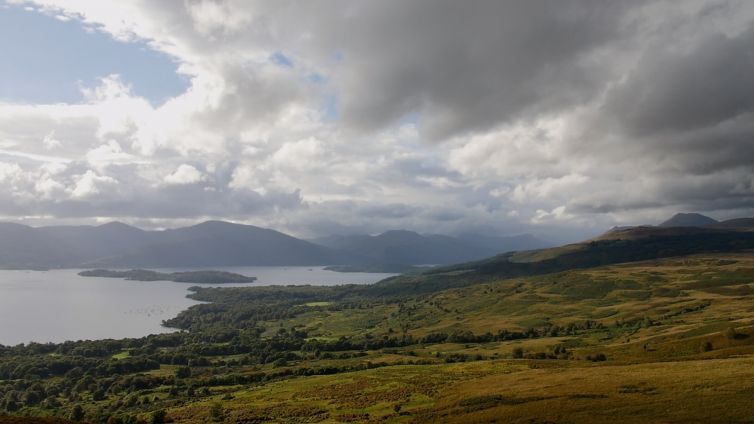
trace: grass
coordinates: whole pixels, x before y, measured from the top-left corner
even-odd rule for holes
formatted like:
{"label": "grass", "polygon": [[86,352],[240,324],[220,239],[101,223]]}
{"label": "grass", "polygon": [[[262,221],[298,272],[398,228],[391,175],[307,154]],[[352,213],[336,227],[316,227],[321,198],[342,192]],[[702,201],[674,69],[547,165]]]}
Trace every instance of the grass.
{"label": "grass", "polygon": [[464,328],[476,332],[494,331],[502,328],[513,330],[550,323],[560,325],[579,320],[591,319],[611,325],[617,320],[629,321],[642,319],[646,316],[659,317],[671,311],[675,306],[695,301],[710,300],[712,304],[708,311],[695,314],[687,314],[678,319],[722,319],[733,297],[747,295],[746,291],[723,292],[715,291],[700,282],[715,281],[715,287],[722,281],[747,281],[754,269],[754,259],[749,255],[726,255],[727,261],[714,254],[681,261],[674,259],[604,267],[588,270],[573,271],[543,276],[495,281],[388,304],[376,304],[364,309],[326,310],[314,309],[285,322],[282,326],[306,329],[312,336],[337,337],[368,331],[379,337],[404,328],[408,333],[419,337],[434,332]]}
{"label": "grass", "polygon": [[[676,422],[743,422],[749,416],[754,386],[754,358],[727,359],[612,365],[556,363],[541,361],[492,361],[424,366],[397,366],[330,376],[305,377],[234,392],[233,399],[222,401],[229,421],[324,422],[372,421],[399,422],[491,422],[504,416],[507,422],[611,422],[640,423],[649,421]],[[170,411],[170,417],[177,422],[201,422],[207,418],[208,405],[221,399],[210,400]]]}
{"label": "grass", "polygon": [[328,306],[332,304],[332,302],[321,301],[319,302],[309,302],[304,304],[304,306],[311,307],[324,307]]}
{"label": "grass", "polygon": [[113,355],[112,356],[113,359],[121,360],[130,357],[130,352],[126,350],[125,350],[121,352]]}

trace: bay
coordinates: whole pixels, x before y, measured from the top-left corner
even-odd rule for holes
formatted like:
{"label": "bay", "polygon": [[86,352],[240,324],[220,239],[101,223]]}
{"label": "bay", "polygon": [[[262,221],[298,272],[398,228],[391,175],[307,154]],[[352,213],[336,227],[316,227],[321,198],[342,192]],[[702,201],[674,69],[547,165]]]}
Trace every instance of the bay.
{"label": "bay", "polygon": [[[66,269],[44,271],[0,270],[0,344],[9,345],[32,342],[59,342],[70,340],[140,337],[151,334],[175,331],[161,326],[162,321],[173,317],[197,302],[187,298],[188,288],[194,284],[167,282],[143,282],[118,279],[77,276],[80,270]],[[374,273],[339,273],[325,270],[321,267],[292,267],[221,267],[212,269],[238,273],[259,278],[254,283],[223,285],[230,286],[297,285],[306,284],[316,285],[367,284],[376,282],[394,274]],[[189,271],[192,269],[163,269],[158,271]]]}

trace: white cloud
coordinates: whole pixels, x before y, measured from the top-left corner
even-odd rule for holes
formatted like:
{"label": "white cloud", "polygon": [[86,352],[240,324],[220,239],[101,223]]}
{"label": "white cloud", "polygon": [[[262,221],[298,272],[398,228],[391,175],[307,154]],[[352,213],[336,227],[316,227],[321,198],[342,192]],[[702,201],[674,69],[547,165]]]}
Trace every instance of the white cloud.
{"label": "white cloud", "polygon": [[533,224],[539,224],[556,221],[565,221],[574,217],[566,212],[566,206],[562,205],[557,207],[556,207],[549,211],[538,209],[534,215],[531,219]]}
{"label": "white cloud", "polygon": [[118,181],[110,177],[97,175],[94,171],[89,170],[78,177],[71,194],[74,198],[83,199],[94,197],[101,194],[107,190],[111,190],[118,185]]}
{"label": "white cloud", "polygon": [[54,150],[54,149],[62,147],[62,143],[57,139],[55,137],[55,133],[54,131],[50,131],[44,138],[42,142],[45,149],[50,150]]}
{"label": "white cloud", "polygon": [[204,180],[204,175],[198,169],[191,165],[185,164],[181,164],[173,173],[166,176],[164,180],[165,183],[171,185],[175,185],[194,184]]}
{"label": "white cloud", "polygon": [[138,158],[128,153],[124,152],[120,145],[116,140],[110,139],[105,143],[91,150],[86,153],[86,159],[89,164],[100,170],[104,169],[106,166],[114,164],[127,164],[138,163]]}
{"label": "white cloud", "polygon": [[14,163],[10,163],[0,162],[0,182],[11,182],[18,179],[22,176],[23,172],[19,165]]}

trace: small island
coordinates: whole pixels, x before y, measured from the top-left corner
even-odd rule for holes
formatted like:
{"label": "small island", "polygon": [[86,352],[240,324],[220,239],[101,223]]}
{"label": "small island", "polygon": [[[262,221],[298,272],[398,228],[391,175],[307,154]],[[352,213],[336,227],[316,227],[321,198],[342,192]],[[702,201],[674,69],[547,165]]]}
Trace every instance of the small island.
{"label": "small island", "polygon": [[229,272],[217,271],[195,271],[185,272],[163,273],[149,270],[139,269],[135,269],[123,271],[100,269],[96,269],[79,272],[78,275],[85,277],[93,277],[118,278],[135,281],[169,281],[182,283],[203,284],[219,284],[242,283],[250,283],[256,281],[256,277],[251,277]]}

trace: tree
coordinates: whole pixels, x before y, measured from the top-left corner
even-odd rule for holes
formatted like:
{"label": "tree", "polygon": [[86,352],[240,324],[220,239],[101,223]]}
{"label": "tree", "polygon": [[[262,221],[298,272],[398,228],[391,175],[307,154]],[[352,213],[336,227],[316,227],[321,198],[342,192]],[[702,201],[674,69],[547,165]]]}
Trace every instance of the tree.
{"label": "tree", "polygon": [[105,389],[99,388],[93,392],[92,395],[92,399],[96,401],[100,401],[106,399],[106,394],[104,390]]}
{"label": "tree", "polygon": [[513,358],[518,359],[519,359],[523,358],[524,354],[523,348],[517,347],[513,349],[512,354]]}
{"label": "tree", "polygon": [[17,402],[13,400],[7,400],[5,406],[6,411],[10,412],[14,412],[18,410],[19,408],[19,406]]}
{"label": "tree", "polygon": [[151,423],[154,424],[161,424],[165,423],[166,413],[165,409],[161,409],[153,412],[151,418]]}
{"label": "tree", "polygon": [[70,415],[70,419],[74,421],[80,421],[84,418],[85,414],[81,405],[77,404],[76,404],[71,411]]}
{"label": "tree", "polygon": [[222,422],[224,419],[224,411],[221,404],[216,402],[217,403],[213,403],[209,411],[211,419],[215,422]]}
{"label": "tree", "polygon": [[180,367],[176,370],[175,374],[176,378],[189,378],[191,375],[191,368],[187,366],[185,367]]}
{"label": "tree", "polygon": [[606,355],[603,353],[599,353],[595,355],[588,355],[587,354],[586,359],[590,361],[597,362],[606,361],[607,359]]}

